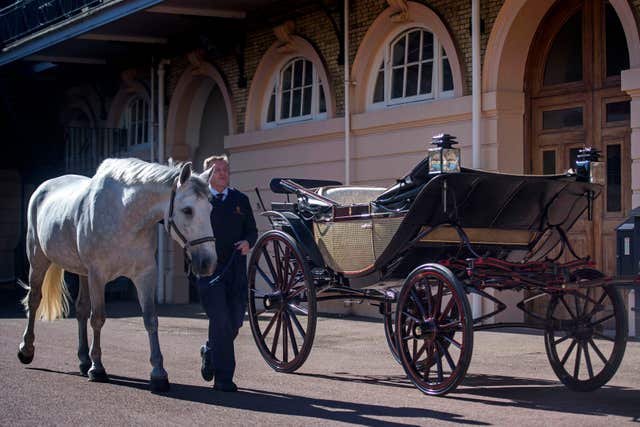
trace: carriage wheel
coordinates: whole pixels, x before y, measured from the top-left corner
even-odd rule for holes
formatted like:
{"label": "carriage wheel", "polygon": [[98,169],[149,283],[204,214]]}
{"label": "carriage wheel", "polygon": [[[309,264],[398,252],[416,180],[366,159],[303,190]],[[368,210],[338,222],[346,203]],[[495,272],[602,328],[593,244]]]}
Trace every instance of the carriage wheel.
{"label": "carriage wheel", "polygon": [[[545,332],[545,344],[546,352],[552,368],[562,383],[574,391],[592,391],[606,384],[613,376],[621,363],[625,350],[628,332],[626,311],[622,298],[618,290],[610,286],[599,288],[585,288],[554,295],[551,299],[547,311],[547,328]],[[604,277],[599,271],[591,269],[575,271],[575,280],[591,280]]]}
{"label": "carriage wheel", "polygon": [[405,281],[398,300],[395,327],[395,334],[401,363],[410,380],[422,391],[427,394],[440,396],[453,391],[464,377],[471,359],[473,342],[473,322],[468,301],[463,287],[450,271],[444,267],[436,264],[426,264],[415,269]]}
{"label": "carriage wheel", "polygon": [[393,304],[390,302],[385,302],[382,307],[383,311],[384,323],[384,327],[385,337],[389,348],[392,355],[396,362],[401,363],[400,357],[399,356],[395,339],[395,312],[393,312]]}
{"label": "carriage wheel", "polygon": [[316,309],[315,289],[311,280],[308,268],[297,245],[289,235],[281,231],[271,230],[264,234],[257,242],[250,258],[248,270],[249,288],[249,319],[253,336],[260,352],[267,363],[277,372],[292,372],[302,366],[309,354],[314,340],[317,316]]}

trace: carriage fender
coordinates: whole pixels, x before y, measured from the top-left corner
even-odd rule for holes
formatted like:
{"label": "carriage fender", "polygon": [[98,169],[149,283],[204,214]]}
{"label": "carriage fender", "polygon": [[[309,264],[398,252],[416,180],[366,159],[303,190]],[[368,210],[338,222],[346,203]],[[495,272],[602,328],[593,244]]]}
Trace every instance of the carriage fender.
{"label": "carriage fender", "polygon": [[267,211],[260,214],[266,217],[271,221],[271,218],[276,218],[286,223],[289,227],[291,231],[283,230],[293,237],[306,259],[310,261],[312,267],[319,267],[324,268],[324,261],[311,231],[299,216],[292,212]]}

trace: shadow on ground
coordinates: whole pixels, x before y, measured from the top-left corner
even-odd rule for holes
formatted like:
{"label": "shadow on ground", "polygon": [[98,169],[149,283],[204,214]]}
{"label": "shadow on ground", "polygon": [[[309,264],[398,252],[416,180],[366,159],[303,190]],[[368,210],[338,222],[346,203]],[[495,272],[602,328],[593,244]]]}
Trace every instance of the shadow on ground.
{"label": "shadow on ground", "polygon": [[[507,408],[518,407],[532,410],[600,416],[617,415],[636,422],[640,422],[640,411],[637,404],[640,399],[640,391],[614,386],[606,386],[596,391],[588,393],[571,392],[556,381],[495,375],[468,374],[459,389],[443,398]],[[267,413],[310,417],[327,420],[375,426],[390,425],[405,425],[376,419],[370,417],[396,417],[429,418],[473,425],[488,425],[482,421],[468,420],[459,414],[414,407],[398,407],[348,402],[254,389],[240,389],[239,393],[227,394],[213,391],[211,387],[172,383],[170,392],[160,395],[168,398]],[[403,376],[361,376],[339,373],[328,375],[297,373],[306,377],[340,381],[359,382],[389,387],[413,389],[413,385]],[[110,376],[110,384],[148,391],[148,380],[118,376]],[[80,376],[78,372],[65,372],[34,368],[27,368],[57,374]],[[438,397],[424,396],[426,407],[429,400]]]}

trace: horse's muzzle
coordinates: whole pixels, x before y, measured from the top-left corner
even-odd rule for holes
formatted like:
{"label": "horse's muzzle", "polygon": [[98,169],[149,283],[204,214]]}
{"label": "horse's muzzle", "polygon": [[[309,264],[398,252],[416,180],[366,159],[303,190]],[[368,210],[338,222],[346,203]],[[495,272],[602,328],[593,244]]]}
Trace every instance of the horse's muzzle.
{"label": "horse's muzzle", "polygon": [[210,253],[206,251],[198,251],[191,254],[191,267],[194,274],[200,277],[212,275],[215,269],[217,262],[216,257]]}

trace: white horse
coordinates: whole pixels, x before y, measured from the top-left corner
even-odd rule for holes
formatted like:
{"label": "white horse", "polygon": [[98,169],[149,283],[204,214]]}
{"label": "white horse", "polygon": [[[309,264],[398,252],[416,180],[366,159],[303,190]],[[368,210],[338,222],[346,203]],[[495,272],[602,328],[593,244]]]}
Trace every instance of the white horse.
{"label": "white horse", "polygon": [[[29,364],[34,356],[34,321],[38,318],[51,321],[68,313],[68,293],[62,279],[64,270],[78,274],[80,278],[79,294],[76,302],[79,337],[78,355],[81,373],[88,376],[90,381],[106,382],[108,377],[101,361],[100,333],[105,320],[105,284],[121,276],[129,277],[135,285],[143,314],[144,324],[149,336],[152,369],[150,386],[152,391],[167,391],[169,386],[158,339],[158,322],[155,306],[155,294],[157,271],[155,260],[157,225],[163,219],[165,228],[184,249],[191,262],[193,274],[210,275],[215,269],[217,261],[210,219],[211,209],[206,178],[191,173],[191,163],[176,168],[132,159],[108,159],[101,164],[93,178],[75,175],[66,175],[46,181],[37,188],[29,201],[26,246],[30,267],[28,293],[23,302],[29,318],[17,356],[22,363]],[[89,318],[94,333],[90,352],[87,341],[87,322]]]}

